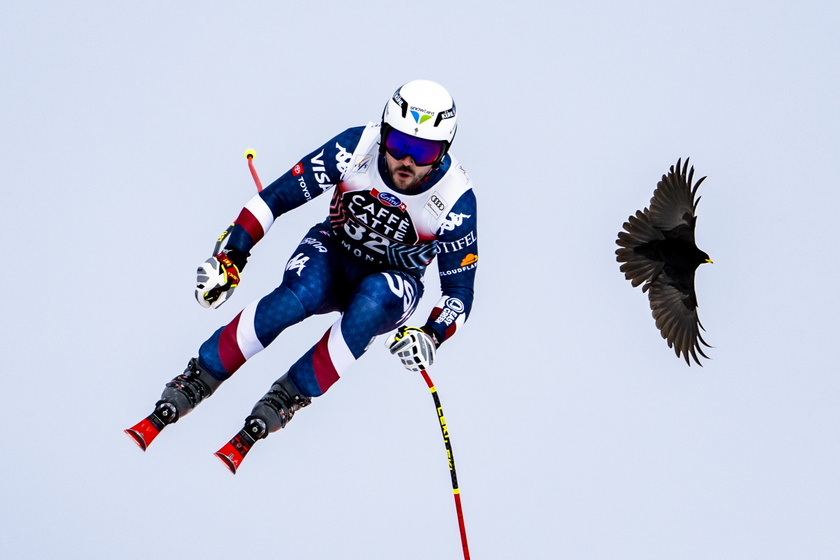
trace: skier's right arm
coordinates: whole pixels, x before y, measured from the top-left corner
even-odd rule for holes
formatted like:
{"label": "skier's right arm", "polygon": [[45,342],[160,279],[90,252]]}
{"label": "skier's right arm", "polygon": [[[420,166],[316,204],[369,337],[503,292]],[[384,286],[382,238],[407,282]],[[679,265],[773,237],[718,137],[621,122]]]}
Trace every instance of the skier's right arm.
{"label": "skier's right arm", "polygon": [[[288,171],[248,201],[233,224],[222,234],[217,245],[217,253],[198,267],[195,297],[203,307],[216,308],[229,298],[239,283],[239,274],[244,268],[253,246],[263,238],[276,219],[286,212],[300,206],[325,192],[339,182],[351,155],[357,145],[365,127],[354,127],[346,130],[306,156]],[[224,243],[224,248],[220,253],[218,248]]]}
{"label": "skier's right arm", "polygon": [[232,230],[228,238],[226,248],[234,248],[247,256],[252,247],[262,239],[277,218],[286,212],[298,207],[329,190],[340,181],[350,156],[356,147],[365,127],[355,127],[346,130],[309,154],[302,159],[288,171],[249,200],[234,222]]}

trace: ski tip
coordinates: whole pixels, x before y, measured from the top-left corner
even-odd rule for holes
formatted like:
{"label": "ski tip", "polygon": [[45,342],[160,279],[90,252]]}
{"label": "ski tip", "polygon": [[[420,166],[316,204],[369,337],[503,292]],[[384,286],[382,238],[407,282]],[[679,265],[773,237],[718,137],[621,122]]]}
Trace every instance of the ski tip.
{"label": "ski tip", "polygon": [[143,437],[141,433],[133,429],[127,429],[123,431],[141,448],[141,450],[145,452],[147,448],[147,444]]}
{"label": "ski tip", "polygon": [[229,469],[231,473],[235,475],[237,471],[238,463],[235,459],[235,455],[233,453],[227,454],[223,453],[221,450],[214,453],[215,456],[220,459],[225,466]]}
{"label": "ski tip", "polygon": [[159,434],[163,426],[155,425],[153,415],[146,418],[130,428],[123,431],[132,438],[143,451],[146,451],[148,447]]}

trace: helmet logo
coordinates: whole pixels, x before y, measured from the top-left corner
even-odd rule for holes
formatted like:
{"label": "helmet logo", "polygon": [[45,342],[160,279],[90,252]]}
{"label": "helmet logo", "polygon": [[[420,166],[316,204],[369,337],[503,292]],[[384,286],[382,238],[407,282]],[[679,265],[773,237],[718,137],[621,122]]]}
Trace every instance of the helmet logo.
{"label": "helmet logo", "polygon": [[392,100],[401,108],[402,117],[405,118],[408,107],[408,103],[401,97],[399,89],[394,94]]}
{"label": "helmet logo", "polygon": [[420,112],[412,109],[411,113],[415,121],[419,124],[421,124],[432,118],[432,116],[428,114],[420,114]]}

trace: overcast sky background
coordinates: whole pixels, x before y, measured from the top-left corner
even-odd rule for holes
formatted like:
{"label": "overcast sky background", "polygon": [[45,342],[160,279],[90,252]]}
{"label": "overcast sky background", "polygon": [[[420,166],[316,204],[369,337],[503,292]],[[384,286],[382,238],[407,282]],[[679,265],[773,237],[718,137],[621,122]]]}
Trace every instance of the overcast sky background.
{"label": "overcast sky background", "polygon": [[[216,311],[203,309],[193,300],[194,270],[254,191],[243,151],[255,148],[257,169],[266,185],[340,130],[379,119],[386,100],[400,84],[416,78],[434,79],[449,88],[458,104],[460,124],[453,151],[473,177],[479,202],[480,260],[474,313],[464,329],[441,349],[432,369],[451,433],[473,559],[824,559],[840,557],[840,380],[837,363],[837,216],[840,209],[838,102],[839,7],[836,2],[430,2],[414,5],[391,2],[5,2],[0,9],[0,219],[4,225],[0,437],[0,539],[5,559],[269,558],[460,559],[461,552],[447,465],[433,402],[422,379],[405,371],[379,340],[331,391],[254,449],[235,478],[211,455],[236,432],[256,401],[337,317],[316,317],[287,331],[191,415],[163,433],[144,455],[121,431],[149,413],[165,382],[181,372],[203,339],[279,282],[285,262],[308,227],[328,214],[326,196],[283,218],[256,249],[233,300]],[[702,368],[678,360],[656,332],[645,295],[624,279],[614,258],[615,236],[629,215],[647,204],[662,173],[686,156],[704,176],[696,240],[716,262],[697,271],[700,312],[713,358]],[[439,293],[434,273],[429,273],[427,295],[411,323],[422,323]]]}

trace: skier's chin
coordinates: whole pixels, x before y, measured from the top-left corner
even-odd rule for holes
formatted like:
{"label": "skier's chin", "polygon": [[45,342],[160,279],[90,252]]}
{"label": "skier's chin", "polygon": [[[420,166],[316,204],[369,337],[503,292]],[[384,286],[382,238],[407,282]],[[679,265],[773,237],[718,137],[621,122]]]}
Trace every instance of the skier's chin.
{"label": "skier's chin", "polygon": [[420,178],[414,174],[406,171],[399,171],[391,175],[395,186],[399,190],[406,191],[414,189],[420,181]]}

